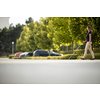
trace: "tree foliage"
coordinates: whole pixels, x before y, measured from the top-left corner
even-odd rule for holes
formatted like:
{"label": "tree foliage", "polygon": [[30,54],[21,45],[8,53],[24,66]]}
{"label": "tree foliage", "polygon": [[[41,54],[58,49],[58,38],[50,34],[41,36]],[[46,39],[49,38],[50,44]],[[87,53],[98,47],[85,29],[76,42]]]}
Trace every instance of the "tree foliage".
{"label": "tree foliage", "polygon": [[[12,50],[12,43],[13,41],[16,46],[16,39],[18,39],[23,29],[23,25],[18,24],[15,26],[14,27],[12,23],[9,28],[8,30],[6,27],[2,29],[0,29],[0,52],[3,53],[1,52],[6,52],[8,56],[9,52],[10,54]],[[14,50],[16,51],[16,47]]]}

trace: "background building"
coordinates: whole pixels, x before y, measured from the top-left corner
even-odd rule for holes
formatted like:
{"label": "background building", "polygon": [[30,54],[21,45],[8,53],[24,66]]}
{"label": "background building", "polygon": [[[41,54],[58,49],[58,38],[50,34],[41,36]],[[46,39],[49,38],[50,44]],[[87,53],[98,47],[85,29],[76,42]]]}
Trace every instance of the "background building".
{"label": "background building", "polygon": [[11,17],[0,17],[0,29],[3,29],[5,27],[9,28],[9,18]]}

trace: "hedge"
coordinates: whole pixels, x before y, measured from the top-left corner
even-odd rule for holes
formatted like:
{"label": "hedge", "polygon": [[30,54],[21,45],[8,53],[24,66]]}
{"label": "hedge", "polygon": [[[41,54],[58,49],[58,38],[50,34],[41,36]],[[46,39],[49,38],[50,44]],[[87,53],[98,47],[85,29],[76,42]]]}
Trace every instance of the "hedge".
{"label": "hedge", "polygon": [[[74,50],[73,52],[75,52],[75,54],[83,54],[84,53],[84,49],[79,49],[79,50],[77,50],[78,51]],[[72,50],[69,50],[69,51],[60,51],[61,54],[72,54]],[[76,51],[76,52],[75,51]],[[88,53],[89,53],[89,52]]]}
{"label": "hedge", "polygon": [[[69,59],[69,57],[73,54],[67,54],[63,56],[53,56],[41,57],[25,57],[27,58],[23,57],[12,57],[12,59]],[[75,54],[70,58],[73,59],[77,59],[78,55],[76,54]]]}
{"label": "hedge", "polygon": [[96,53],[100,53],[100,48],[93,48],[93,52]]}
{"label": "hedge", "polygon": [[[78,49],[75,54],[79,54],[79,55],[84,53],[84,50],[86,49]],[[73,50],[68,50],[70,51],[60,51],[61,54],[72,54],[72,51]],[[100,53],[100,48],[93,48],[93,52],[96,53]],[[90,54],[90,51],[88,49],[87,54]],[[74,53],[75,51],[76,50],[73,51]]]}
{"label": "hedge", "polygon": [[72,54],[72,50],[68,50],[70,51],[60,51],[61,54]]}
{"label": "hedge", "polygon": [[[55,56],[41,57],[25,57],[27,58],[23,57],[12,57],[12,59],[42,59],[40,60],[47,59],[53,59],[51,60],[56,59],[69,59],[69,57],[73,54],[67,54],[63,56]],[[84,55],[79,56],[81,55],[74,54],[71,58],[72,59],[79,59]],[[95,59],[100,59],[100,53],[95,53],[94,56],[95,54]],[[87,54],[85,58],[86,59],[91,59],[92,58],[91,54]]]}
{"label": "hedge", "polygon": [[[100,53],[94,53],[95,57],[95,59],[100,59]],[[92,55],[91,54],[87,54],[85,58],[86,59],[91,59],[92,57]],[[78,56],[77,59],[79,59],[84,56]]]}
{"label": "hedge", "polygon": [[13,55],[9,55],[9,59],[13,59],[11,58],[15,56]]}

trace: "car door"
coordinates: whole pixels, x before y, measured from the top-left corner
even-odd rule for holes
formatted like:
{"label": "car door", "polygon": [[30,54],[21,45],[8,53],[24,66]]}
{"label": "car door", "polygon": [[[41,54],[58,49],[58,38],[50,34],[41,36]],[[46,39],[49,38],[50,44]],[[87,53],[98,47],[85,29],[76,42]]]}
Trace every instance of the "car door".
{"label": "car door", "polygon": [[55,56],[55,54],[54,53],[50,53],[50,56]]}

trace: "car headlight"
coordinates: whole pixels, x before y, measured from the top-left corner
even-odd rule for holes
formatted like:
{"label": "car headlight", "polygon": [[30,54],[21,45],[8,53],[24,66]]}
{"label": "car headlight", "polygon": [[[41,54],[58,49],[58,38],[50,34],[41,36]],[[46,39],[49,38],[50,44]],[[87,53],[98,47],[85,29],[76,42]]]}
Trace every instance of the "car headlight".
{"label": "car headlight", "polygon": [[63,54],[59,54],[62,56],[63,56]]}

